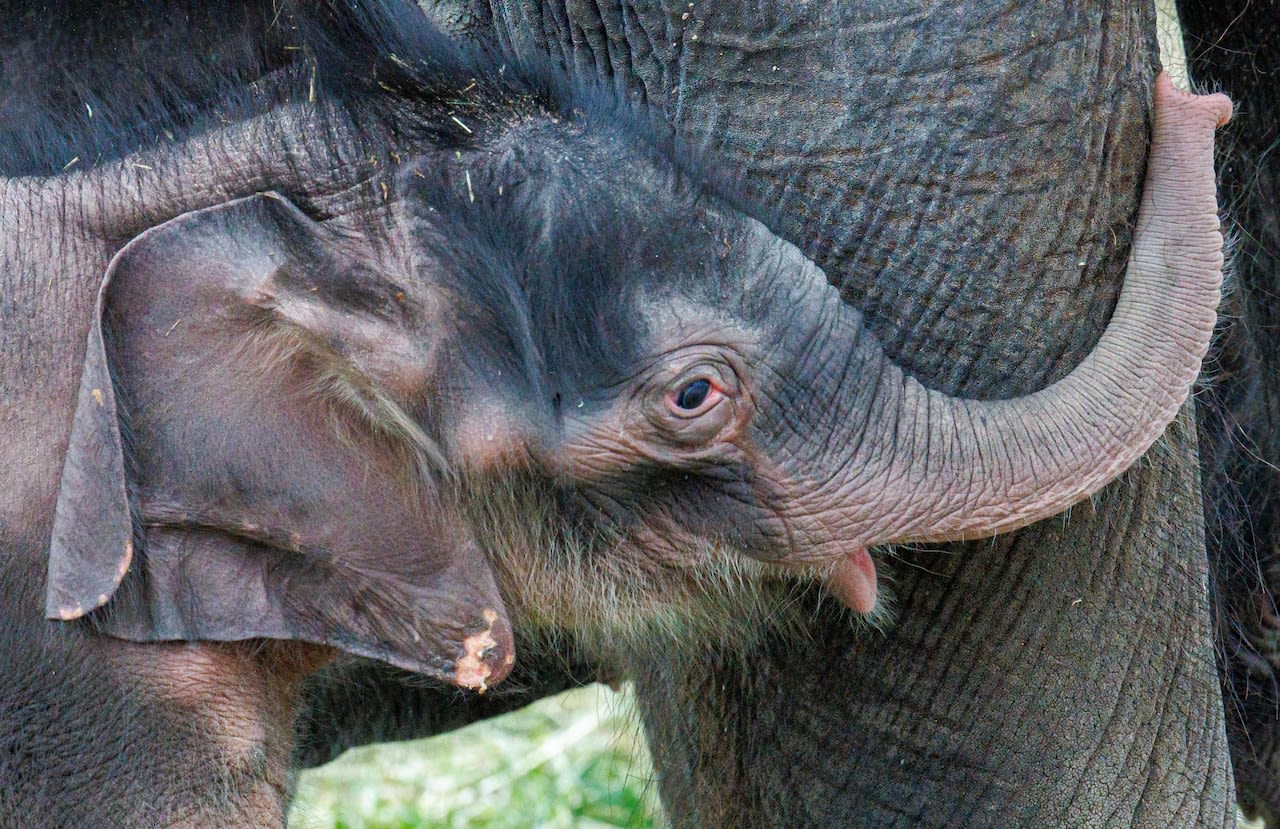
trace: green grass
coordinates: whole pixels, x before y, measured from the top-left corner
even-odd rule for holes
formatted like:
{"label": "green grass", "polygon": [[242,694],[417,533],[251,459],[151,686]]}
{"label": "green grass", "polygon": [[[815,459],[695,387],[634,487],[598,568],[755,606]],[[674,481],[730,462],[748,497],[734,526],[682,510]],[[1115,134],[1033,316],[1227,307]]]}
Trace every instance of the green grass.
{"label": "green grass", "polygon": [[664,826],[653,785],[650,760],[628,694],[616,694],[600,685],[551,697],[523,710],[432,739],[352,750],[331,764],[303,774],[289,826],[299,829],[424,829],[428,827],[472,827],[494,829],[621,827],[647,829]]}

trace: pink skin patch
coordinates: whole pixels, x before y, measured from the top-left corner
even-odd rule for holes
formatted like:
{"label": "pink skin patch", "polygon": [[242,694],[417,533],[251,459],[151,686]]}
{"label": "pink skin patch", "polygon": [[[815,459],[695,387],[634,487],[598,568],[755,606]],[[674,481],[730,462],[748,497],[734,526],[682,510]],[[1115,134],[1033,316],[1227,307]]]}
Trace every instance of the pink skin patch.
{"label": "pink skin patch", "polygon": [[858,613],[867,614],[874,610],[877,600],[877,578],[874,564],[866,548],[861,548],[839,560],[827,577],[827,588],[845,605]]}
{"label": "pink skin patch", "polygon": [[488,689],[488,680],[493,672],[492,668],[484,661],[499,644],[492,633],[493,624],[499,616],[494,610],[486,609],[483,614],[490,627],[480,632],[466,637],[463,641],[463,655],[456,661],[454,683],[461,687],[472,688],[483,694]]}

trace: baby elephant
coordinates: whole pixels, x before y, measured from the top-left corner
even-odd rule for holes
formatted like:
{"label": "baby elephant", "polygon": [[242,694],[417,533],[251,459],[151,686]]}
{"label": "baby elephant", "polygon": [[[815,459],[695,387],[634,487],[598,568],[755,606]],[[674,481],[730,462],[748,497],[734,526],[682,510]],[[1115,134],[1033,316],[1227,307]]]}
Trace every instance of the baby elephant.
{"label": "baby elephant", "polygon": [[[525,624],[607,638],[730,634],[769,615],[774,587],[816,580],[853,611],[873,613],[879,598],[872,545],[976,538],[1017,528],[1067,509],[1118,476],[1159,437],[1188,394],[1213,329],[1222,258],[1212,162],[1214,130],[1231,115],[1225,97],[1184,95],[1157,78],[1153,143],[1126,282],[1112,321],[1091,355],[1063,380],[1026,398],[983,402],[928,390],[893,363],[816,266],[745,211],[732,190],[639,118],[548,70],[458,53],[435,33],[410,26],[389,32],[366,20],[362,31],[313,32],[314,72],[284,78],[284,102],[209,137],[220,153],[162,150],[96,177],[155,171],[142,211],[152,225],[116,253],[102,285],[56,512],[48,585],[48,614],[61,620],[89,616],[102,631],[134,640],[281,638],[331,646],[481,689],[505,677],[514,659],[509,609]],[[354,183],[339,207],[318,208],[309,195],[312,179],[329,181],[344,168]],[[234,183],[185,195],[180,184],[214,177]],[[209,165],[232,158],[234,174]]]}

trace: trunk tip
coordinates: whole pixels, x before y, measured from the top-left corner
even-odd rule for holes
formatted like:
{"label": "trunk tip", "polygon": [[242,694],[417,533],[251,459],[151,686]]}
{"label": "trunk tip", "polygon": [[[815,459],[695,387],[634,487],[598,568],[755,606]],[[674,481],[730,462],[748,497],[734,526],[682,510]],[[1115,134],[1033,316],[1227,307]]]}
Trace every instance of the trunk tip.
{"label": "trunk tip", "polygon": [[1162,70],[1157,77],[1155,87],[1155,97],[1157,110],[1173,110],[1184,112],[1193,117],[1198,115],[1212,118],[1215,127],[1221,127],[1227,124],[1232,117],[1233,107],[1231,100],[1223,93],[1200,95],[1191,92],[1180,90],[1173,86],[1172,80],[1168,72]]}

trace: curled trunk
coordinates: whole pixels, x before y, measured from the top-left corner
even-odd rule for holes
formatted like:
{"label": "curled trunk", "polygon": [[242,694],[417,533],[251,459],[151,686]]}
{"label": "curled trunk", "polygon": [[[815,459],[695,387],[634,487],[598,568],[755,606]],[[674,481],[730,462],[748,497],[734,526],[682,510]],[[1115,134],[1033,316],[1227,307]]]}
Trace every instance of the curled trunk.
{"label": "curled trunk", "polygon": [[1213,159],[1213,131],[1230,117],[1231,103],[1222,95],[1200,97],[1175,90],[1163,73],[1156,84],[1153,136],[1146,180],[1125,282],[1111,322],[1091,354],[1067,376],[1039,392],[1011,400],[974,402],[927,389],[886,360],[879,399],[888,401],[873,428],[893,443],[871,445],[851,463],[854,481],[837,484],[869,506],[860,543],[961,540],[1017,529],[1057,513],[1104,487],[1145,452],[1176,415],[1197,376],[1213,330],[1221,282],[1222,244],[1215,194]]}

